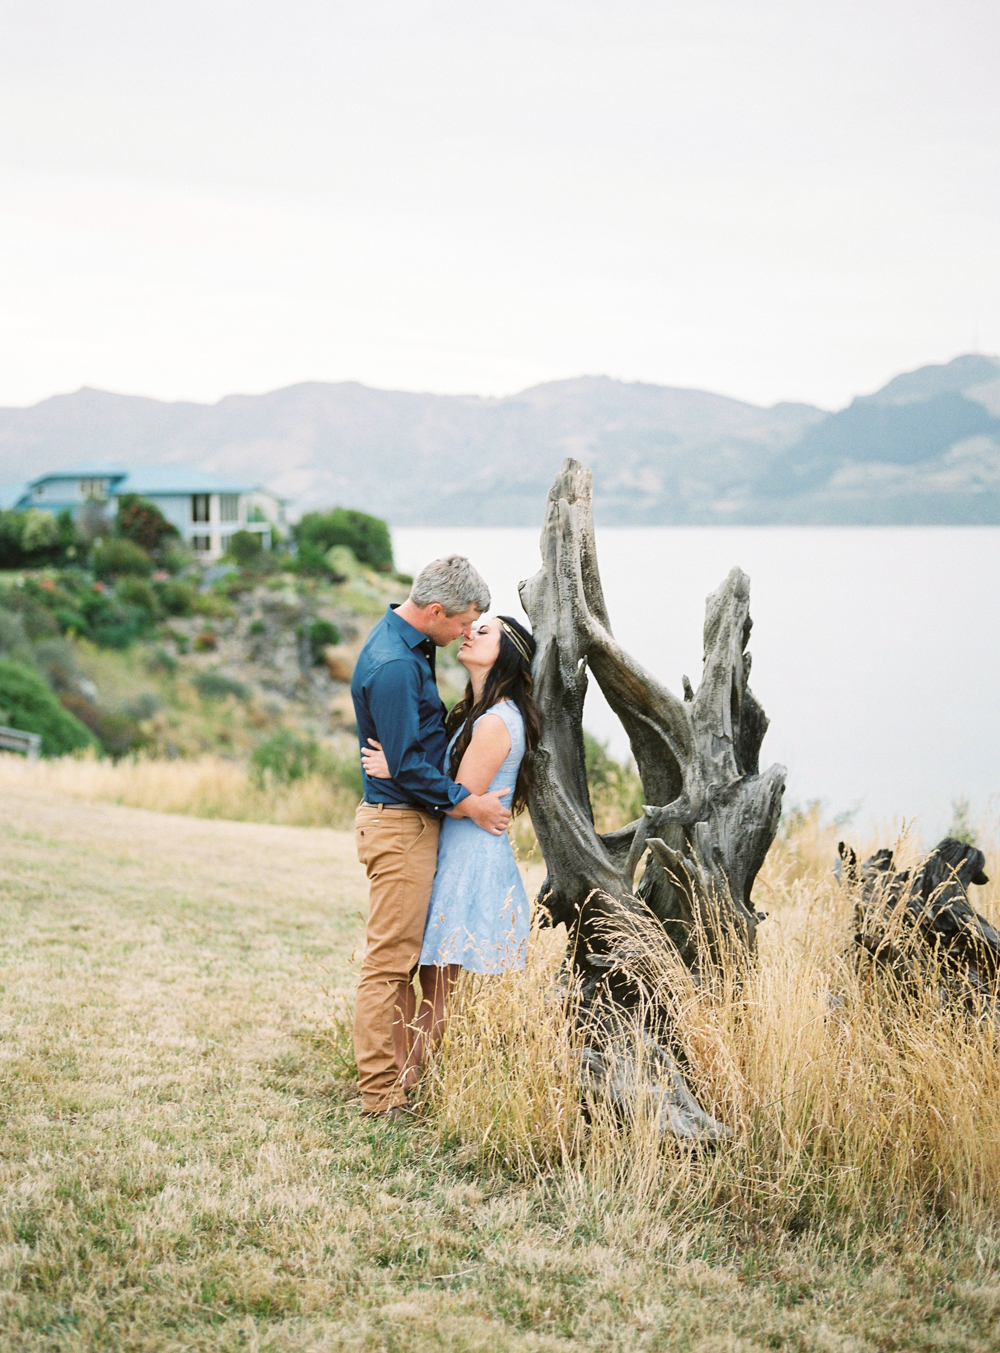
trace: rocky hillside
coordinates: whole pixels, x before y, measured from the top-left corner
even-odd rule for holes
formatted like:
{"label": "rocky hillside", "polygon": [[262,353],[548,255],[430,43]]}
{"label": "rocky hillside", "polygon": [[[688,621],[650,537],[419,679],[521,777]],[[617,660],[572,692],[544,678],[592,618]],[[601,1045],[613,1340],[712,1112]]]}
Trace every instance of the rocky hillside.
{"label": "rocky hillside", "polygon": [[993,357],[967,356],[897,377],[880,390],[833,414],[799,403],[763,408],[714,394],[592,377],[547,384],[501,399],[378,391],[356,384],[305,384],[257,396],[230,396],[213,405],[173,404],[85,389],[26,409],[0,410],[0,481],[10,482],[88,458],[136,463],[182,461],[271,486],[299,507],[340,503],[375,513],[396,524],[538,525],[549,483],[563,456],[573,454],[595,469],[596,519],[604,524],[761,523],[1000,522],[1000,363]]}
{"label": "rocky hillside", "polygon": [[[112,756],[139,752],[148,757],[194,757],[209,753],[244,762],[266,747],[323,749],[356,770],[357,746],[349,684],[357,652],[388,602],[404,599],[407,581],[360,567],[340,580],[278,572],[262,577],[238,569],[204,583],[181,613],[162,614],[127,644],[98,631],[96,641],[71,629],[60,632],[64,595],[71,583],[114,596],[109,588],[54,571],[0,575],[0,721],[43,734],[43,752],[57,756],[90,739],[94,748]],[[3,687],[19,677],[47,687],[82,735],[74,742],[46,747],[43,728],[8,712],[10,692]],[[438,667],[443,693],[456,697],[464,679],[450,650],[441,652]],[[157,585],[164,600],[172,584]]]}

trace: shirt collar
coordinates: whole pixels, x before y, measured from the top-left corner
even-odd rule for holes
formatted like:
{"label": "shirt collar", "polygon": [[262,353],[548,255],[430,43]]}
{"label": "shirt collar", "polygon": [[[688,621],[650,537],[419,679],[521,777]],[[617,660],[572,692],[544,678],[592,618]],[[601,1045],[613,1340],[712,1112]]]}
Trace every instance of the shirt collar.
{"label": "shirt collar", "polygon": [[395,612],[398,603],[392,603],[387,607],[386,616],[386,621],[412,649],[422,648],[425,650],[429,642],[428,637],[422,633]]}

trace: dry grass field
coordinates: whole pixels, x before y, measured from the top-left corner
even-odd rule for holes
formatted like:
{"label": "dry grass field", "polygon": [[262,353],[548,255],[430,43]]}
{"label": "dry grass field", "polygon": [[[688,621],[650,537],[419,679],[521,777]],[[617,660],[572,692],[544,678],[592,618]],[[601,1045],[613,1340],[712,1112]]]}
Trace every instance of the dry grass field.
{"label": "dry grass field", "polygon": [[342,784],[314,772],[284,785],[268,778],[263,784],[254,779],[246,763],[207,753],[196,756],[172,759],[136,756],[115,761],[86,754],[26,762],[21,757],[0,754],[0,789],[18,793],[42,791],[170,813],[238,821],[312,827],[328,826],[351,827],[358,796]]}
{"label": "dry grass field", "polygon": [[[736,1130],[733,1145],[700,1162],[652,1149],[642,1132],[580,1125],[560,1011],[549,980],[559,936],[541,937],[528,975],[470,989],[425,1088],[422,1117],[406,1126],[370,1125],[357,1115],[346,1030],[365,886],[346,832],[199,819],[87,800],[24,779],[0,785],[0,895],[3,1190],[0,1217],[0,1345],[5,1350],[532,1350],[822,1350],[996,1350],[1000,1344],[1000,1053],[995,1032],[943,1013],[871,1015],[842,952],[850,908],[828,880],[830,839],[808,824],[776,848],[762,884],[762,963],[740,1015],[724,992],[679,991],[678,1025],[699,1069],[698,1091]],[[996,914],[995,891],[976,903]]]}

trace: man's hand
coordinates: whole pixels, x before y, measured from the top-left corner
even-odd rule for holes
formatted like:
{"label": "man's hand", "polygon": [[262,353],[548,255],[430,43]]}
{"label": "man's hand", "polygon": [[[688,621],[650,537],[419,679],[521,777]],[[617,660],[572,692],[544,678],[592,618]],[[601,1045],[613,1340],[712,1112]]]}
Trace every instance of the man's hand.
{"label": "man's hand", "polygon": [[500,836],[505,832],[511,816],[510,810],[500,802],[501,798],[509,796],[513,791],[508,789],[488,792],[481,795],[471,794],[459,802],[449,815],[457,817],[467,816],[480,828],[496,836]]}

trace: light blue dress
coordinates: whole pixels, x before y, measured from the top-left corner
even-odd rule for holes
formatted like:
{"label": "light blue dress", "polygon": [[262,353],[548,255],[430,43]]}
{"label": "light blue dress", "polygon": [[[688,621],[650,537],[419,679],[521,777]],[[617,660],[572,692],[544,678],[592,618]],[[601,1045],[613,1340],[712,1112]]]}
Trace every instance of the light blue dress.
{"label": "light blue dress", "polygon": [[[473,972],[496,973],[525,967],[529,922],[529,904],[507,833],[495,837],[468,819],[444,817],[441,827],[436,871],[419,961],[421,965],[443,966],[456,963]],[[510,734],[511,748],[488,789],[514,789],[525,746],[523,719],[515,703],[506,701],[495,704],[483,714],[499,715]],[[509,807],[510,797],[501,800]]]}

